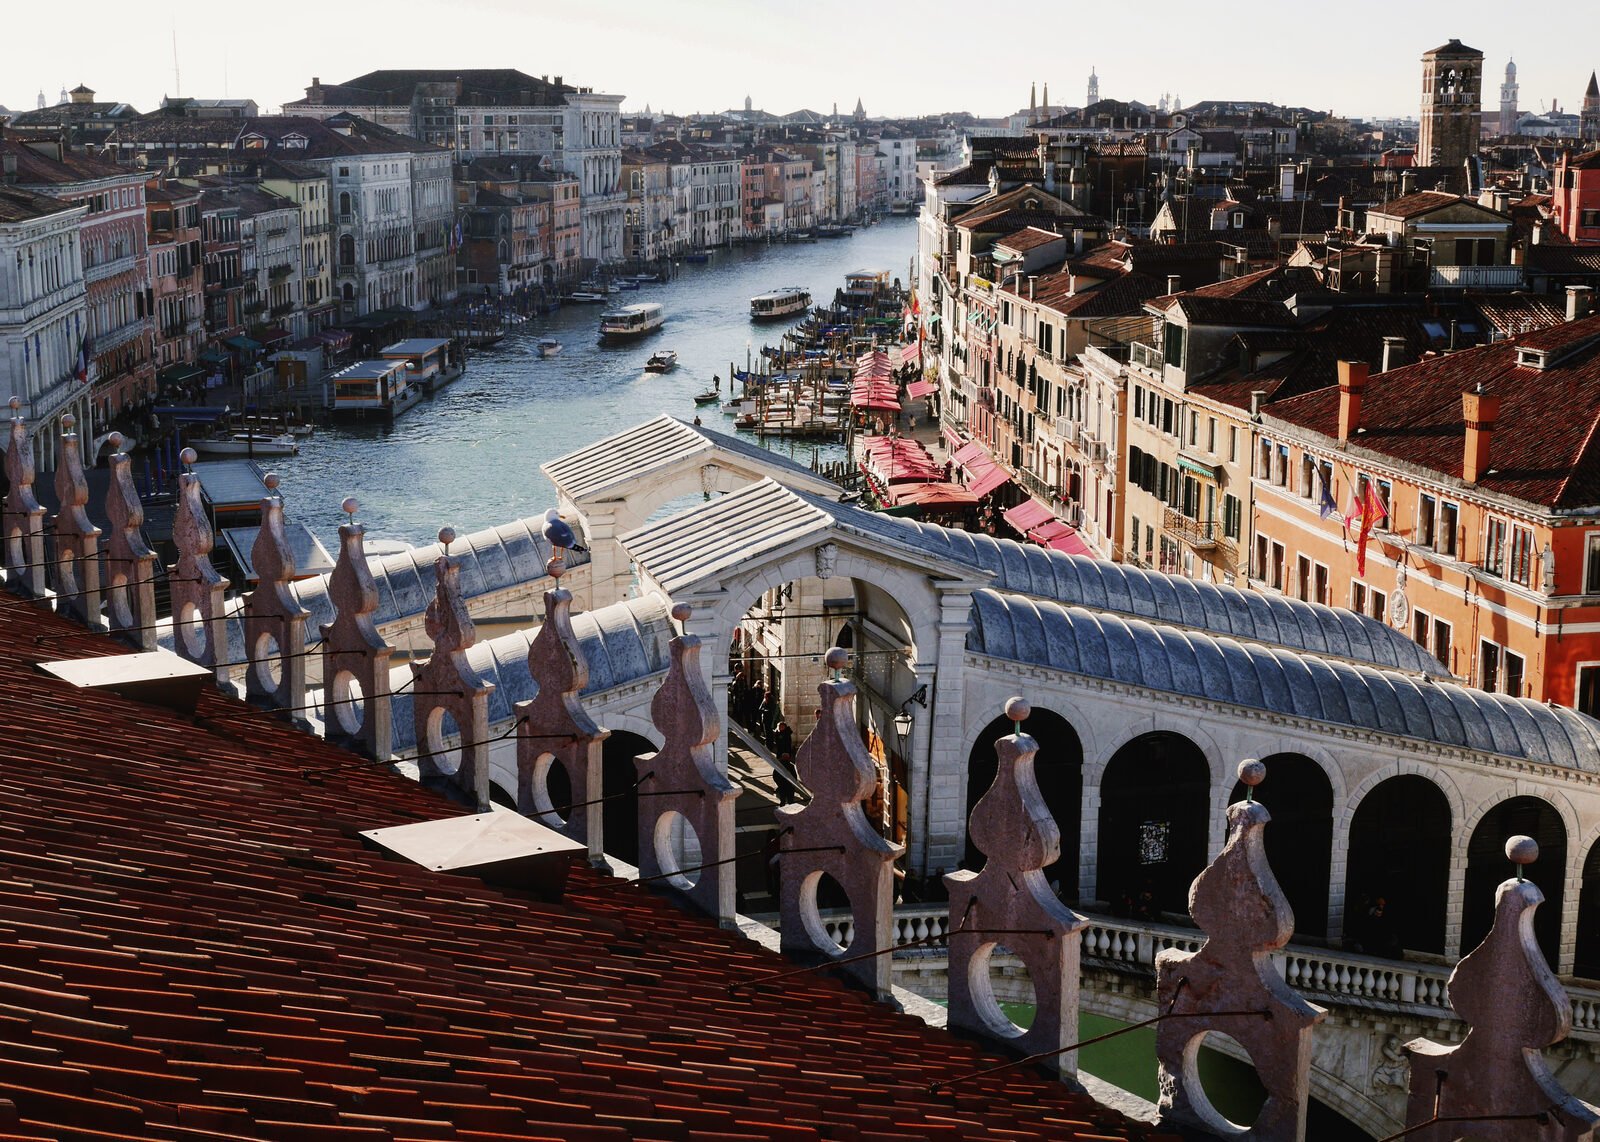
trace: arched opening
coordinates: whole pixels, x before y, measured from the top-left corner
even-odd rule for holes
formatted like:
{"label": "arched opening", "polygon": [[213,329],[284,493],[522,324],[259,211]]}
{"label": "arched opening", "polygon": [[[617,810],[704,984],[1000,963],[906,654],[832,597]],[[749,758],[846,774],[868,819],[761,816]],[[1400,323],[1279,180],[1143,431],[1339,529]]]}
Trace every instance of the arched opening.
{"label": "arched opening", "polygon": [[655,752],[655,745],[640,735],[625,731],[614,731],[602,742],[601,775],[601,793],[606,799],[602,804],[603,849],[605,853],[637,867],[638,859],[639,800],[637,793],[638,772],[633,760],[637,755]]}
{"label": "arched opening", "polygon": [[[1266,854],[1273,873],[1294,911],[1296,933],[1325,938],[1327,929],[1333,824],[1333,790],[1320,764],[1301,754],[1283,753],[1263,758],[1267,775],[1254,794],[1268,809],[1272,818],[1264,833]],[[1236,782],[1229,803],[1245,799],[1245,786]]]}
{"label": "arched opening", "polygon": [[339,259],[341,266],[353,266],[355,262],[355,245],[354,238],[349,234],[340,236],[339,243]]}
{"label": "arched opening", "polygon": [[1345,945],[1372,954],[1399,956],[1401,949],[1440,954],[1444,952],[1450,855],[1452,843],[1450,807],[1442,791],[1430,780],[1416,775],[1400,775],[1381,782],[1364,796],[1351,823],[1344,909]]}
{"label": "arched opening", "polygon": [[[1061,834],[1061,859],[1045,867],[1045,875],[1065,901],[1076,902],[1079,894],[1079,847],[1082,795],[1082,749],[1080,739],[1069,722],[1052,711],[1035,708],[1022,728],[1039,743],[1039,751],[1033,764],[1037,783]],[[987,725],[974,742],[968,759],[966,810],[968,820],[978,801],[991,789],[997,773],[996,741],[1012,732],[1012,722],[1001,716]],[[980,871],[987,859],[968,836],[962,868]]]}
{"label": "arched opening", "polygon": [[1579,906],[1574,974],[1592,980],[1600,981],[1600,840],[1590,847],[1583,866]]}
{"label": "arched opening", "polygon": [[1558,961],[1566,859],[1566,829],[1556,809],[1540,797],[1513,797],[1489,809],[1474,829],[1469,844],[1462,919],[1462,953],[1471,952],[1487,934],[1493,922],[1496,886],[1517,873],[1503,851],[1507,838],[1519,834],[1533,837],[1539,844],[1539,859],[1527,867],[1524,875],[1544,893],[1545,901],[1534,914],[1534,933],[1553,970]]}
{"label": "arched opening", "polygon": [[1163,911],[1186,916],[1188,888],[1206,864],[1210,793],[1209,767],[1201,749],[1178,733],[1159,731],[1141,735],[1121,747],[1108,764],[1102,779],[1098,850],[1099,897],[1110,903],[1114,912],[1148,919]]}
{"label": "arched opening", "polygon": [[339,198],[339,204],[338,208],[341,216],[348,217],[351,213],[351,195],[347,192],[341,192]]}

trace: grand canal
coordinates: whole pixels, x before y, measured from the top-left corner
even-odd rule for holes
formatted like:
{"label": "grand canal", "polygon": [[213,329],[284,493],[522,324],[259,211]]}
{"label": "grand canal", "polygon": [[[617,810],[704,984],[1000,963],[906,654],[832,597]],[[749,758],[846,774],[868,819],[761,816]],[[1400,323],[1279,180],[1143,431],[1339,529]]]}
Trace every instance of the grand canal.
{"label": "grand canal", "polygon": [[[882,269],[905,281],[917,241],[914,219],[892,218],[842,239],[715,251],[708,265],[680,264],[674,280],[615,295],[611,302],[660,301],[668,314],[664,328],[634,344],[599,345],[596,332],[601,305],[572,305],[519,326],[497,347],[475,354],[463,379],[401,417],[393,427],[322,427],[302,445],[301,455],[272,462],[281,477],[289,514],[307,525],[333,550],[343,497],[356,495],[369,536],[421,544],[447,524],[463,534],[521,516],[541,513],[555,501],[540,464],[663,411],[689,420],[698,411],[709,428],[732,432],[732,420],[714,407],[697,410],[691,399],[720,375],[726,392],[730,362],[743,369],[747,355],[780,338],[784,325],[755,325],[748,320],[748,298],[772,288],[793,285],[808,288],[819,303],[829,299],[851,269]],[[663,376],[644,373],[645,360],[658,348],[678,351],[679,368]],[[558,357],[539,358],[535,342],[552,335],[564,344]],[[816,444],[793,444],[795,458],[809,461]],[[839,448],[823,445],[821,458],[836,458]]]}

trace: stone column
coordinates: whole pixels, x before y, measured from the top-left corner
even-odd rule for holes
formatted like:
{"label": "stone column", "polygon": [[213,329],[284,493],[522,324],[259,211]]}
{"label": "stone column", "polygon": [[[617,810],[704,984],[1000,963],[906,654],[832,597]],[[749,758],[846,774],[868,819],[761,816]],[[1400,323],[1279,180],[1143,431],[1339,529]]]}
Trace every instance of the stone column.
{"label": "stone column", "polygon": [[325,735],[330,742],[348,746],[374,759],[387,760],[392,750],[392,701],[390,693],[390,648],[378,632],[372,617],[379,607],[379,593],[364,552],[364,527],[353,520],[359,504],[349,497],[341,505],[351,520],[340,527],[340,550],[334,571],[329,575],[329,596],[335,608],[334,622],[320,626],[322,638]]}
{"label": "stone column", "polygon": [[[449,557],[448,548],[457,536],[453,529],[444,527],[438,535],[445,552],[435,562],[436,594],[426,611],[425,629],[434,646],[429,660],[415,672],[413,711],[419,773],[423,780],[442,779],[457,788],[478,813],[490,809],[490,775],[488,757],[488,696],[494,685],[480,677],[467,661],[467,652],[476,642],[475,629],[460,591],[460,562]],[[452,751],[443,731],[443,717],[447,714],[455,721],[459,738],[452,767],[449,761]]]}
{"label": "stone column", "polygon": [[139,650],[150,651],[157,647],[157,623],[154,583],[155,555],[142,540],[143,511],[131,470],[131,458],[122,450],[124,441],[120,433],[112,433],[111,440],[114,453],[110,460],[110,480],[104,505],[110,529],[107,537],[105,611],[107,623],[114,633],[123,633]]}
{"label": "stone column", "polygon": [[246,674],[246,697],[253,703],[290,712],[293,719],[303,722],[306,687],[305,626],[309,613],[302,608],[289,589],[295,575],[295,560],[285,533],[282,496],[277,492],[279,477],[271,472],[264,478],[269,493],[261,501],[262,522],[250,556],[258,582],[244,602],[243,620],[249,669]]}
{"label": "stone column", "polygon": [[189,470],[197,457],[193,448],[184,448],[179,457],[186,470],[179,477],[179,492],[172,537],[180,553],[174,575],[169,579],[172,613],[174,649],[183,657],[215,670],[220,684],[226,680],[224,596],[230,582],[215,570],[208,557],[214,546],[214,535],[202,501],[200,479]]}
{"label": "stone column", "polygon": [[33,491],[35,464],[33,444],[25,421],[20,414],[22,399],[14,396],[9,401],[11,412],[8,445],[4,460],[9,487],[3,505],[3,554],[8,588],[15,592],[37,597],[43,595],[46,587],[44,529],[45,510],[38,502]]}
{"label": "stone column", "polygon": [[579,506],[589,547],[592,608],[597,609],[626,598],[629,560],[616,539],[619,533],[618,509],[620,505],[615,501]]}
{"label": "stone column", "polygon": [[965,775],[969,743],[966,739],[964,700],[966,638],[971,623],[972,591],[966,586],[939,592],[938,644],[935,661],[936,678],[931,693],[927,734],[930,742],[923,782],[913,795],[911,835],[923,839],[912,859],[912,870],[924,875],[957,867],[964,850],[966,804]]}

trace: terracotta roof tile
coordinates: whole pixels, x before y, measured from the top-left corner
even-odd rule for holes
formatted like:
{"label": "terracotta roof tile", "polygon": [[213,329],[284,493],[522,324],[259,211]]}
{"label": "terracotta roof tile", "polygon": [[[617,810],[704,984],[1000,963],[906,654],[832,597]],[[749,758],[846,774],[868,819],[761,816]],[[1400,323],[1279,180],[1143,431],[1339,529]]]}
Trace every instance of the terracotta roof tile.
{"label": "terracotta roof tile", "polygon": [[[245,734],[216,716],[239,708],[217,693],[204,694],[196,718],[78,691],[31,668],[32,660],[120,653],[115,644],[29,608],[0,608],[0,683],[14,727],[0,747],[8,787],[0,815],[0,1137],[349,1140],[446,1137],[585,1139],[818,1139],[821,1114],[833,1139],[1159,1137],[1059,1085],[1019,1070],[979,1082],[959,1104],[925,1094],[929,1081],[980,1067],[990,1055],[821,977],[792,981],[782,994],[728,994],[731,979],[783,966],[772,954],[644,890],[603,891],[601,874],[576,866],[561,904],[389,860],[359,843],[360,829],[458,814],[452,803],[284,725],[258,719]],[[308,781],[303,769],[340,772]]]}

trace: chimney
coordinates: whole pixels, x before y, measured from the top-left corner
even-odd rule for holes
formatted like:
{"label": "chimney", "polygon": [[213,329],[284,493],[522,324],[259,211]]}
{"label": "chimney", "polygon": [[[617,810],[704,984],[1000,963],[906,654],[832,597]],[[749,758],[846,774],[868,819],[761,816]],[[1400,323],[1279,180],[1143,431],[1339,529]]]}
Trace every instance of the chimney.
{"label": "chimney", "polygon": [[1169,273],[1166,278],[1166,288],[1169,295],[1181,292],[1181,275]]}
{"label": "chimney", "polygon": [[1406,345],[1405,338],[1398,336],[1385,336],[1382,340],[1382,361],[1380,373],[1386,373],[1404,364],[1403,357]]}
{"label": "chimney", "polygon": [[1530,245],[1538,245],[1542,244],[1543,233],[1544,229],[1544,222],[1541,219],[1533,224],[1530,237]]}
{"label": "chimney", "polygon": [[1593,287],[1586,285],[1572,285],[1566,287],[1566,321],[1575,321],[1590,315],[1593,307]]}
{"label": "chimney", "polygon": [[1369,374],[1367,363],[1341,360],[1337,363],[1339,396],[1338,440],[1344,444],[1359,431],[1363,397]]}
{"label": "chimney", "polygon": [[1259,422],[1261,409],[1262,405],[1267,394],[1265,390],[1252,390],[1250,394],[1250,415],[1253,422]]}
{"label": "chimney", "polygon": [[1282,225],[1281,218],[1275,215],[1268,218],[1266,227],[1269,237],[1275,240],[1280,238]]}
{"label": "chimney", "polygon": [[1465,483],[1476,484],[1489,469],[1492,431],[1499,412],[1500,398],[1483,392],[1481,382],[1474,391],[1461,394],[1465,429],[1465,443],[1462,478]]}
{"label": "chimney", "polygon": [[1406,169],[1401,171],[1400,188],[1400,197],[1407,197],[1415,192],[1415,174],[1411,169]]}
{"label": "chimney", "polygon": [[1074,228],[1072,232],[1073,249],[1074,255],[1082,255],[1084,247],[1084,232],[1082,228]]}
{"label": "chimney", "polygon": [[1279,181],[1279,197],[1281,201],[1286,202],[1293,201],[1296,197],[1296,168],[1294,163],[1280,164]]}

